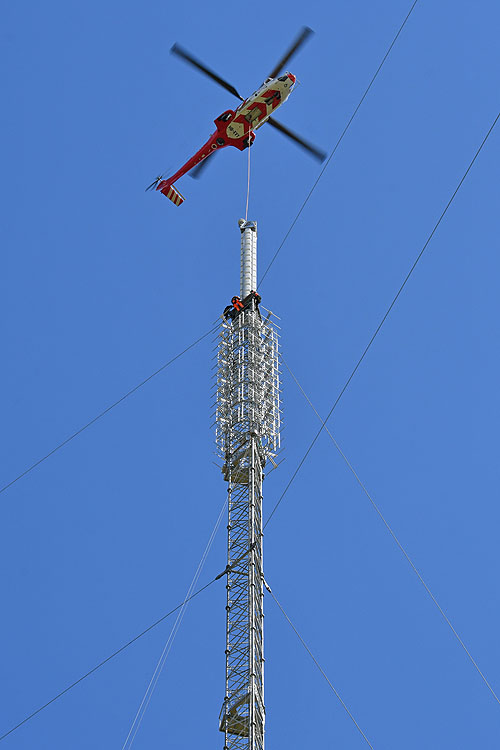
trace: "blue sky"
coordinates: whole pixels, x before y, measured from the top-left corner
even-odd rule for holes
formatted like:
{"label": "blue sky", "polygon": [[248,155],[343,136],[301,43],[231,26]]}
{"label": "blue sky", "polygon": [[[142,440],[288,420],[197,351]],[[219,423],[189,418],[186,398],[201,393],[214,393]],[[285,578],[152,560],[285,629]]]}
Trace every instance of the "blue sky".
{"label": "blue sky", "polygon": [[[282,121],[328,151],[333,147],[409,8],[410,2],[290,2],[274,8],[260,1],[232,8],[199,3],[20,2],[4,7],[1,50],[4,71],[2,341],[2,486],[210,328],[239,285],[239,229],[246,198],[246,155],[231,149],[218,154],[202,180],[177,183],[187,200],[180,209],[143,189],[160,170],[174,170],[206,140],[216,116],[235,103],[229,94],[168,54],[174,41],[182,44],[246,93],[255,90],[304,23],[317,32],[289,66],[302,82],[279,113]],[[182,600],[224,499],[225,486],[214,463],[210,410],[212,340],[208,338],[46,462],[0,495],[2,592],[0,735]],[[498,392],[499,157],[500,133],[494,131],[330,422],[330,428],[494,689],[500,691]],[[369,95],[261,288],[264,304],[281,316],[283,355],[321,414],[327,413],[499,110],[498,5],[490,0],[474,3],[420,0]],[[325,434],[322,434],[265,532],[265,572],[274,591],[376,750],[499,748],[500,709]],[[133,747],[223,747],[216,723],[224,692],[224,581],[197,597],[189,608]],[[121,747],[171,626],[169,620],[2,742],[13,750]],[[335,747],[355,750],[366,745],[270,598],[266,602],[266,695],[268,748]],[[249,218],[258,220],[260,270],[268,264],[319,172],[318,164],[271,129],[261,129],[253,147]],[[317,419],[285,370],[284,464],[266,480],[265,507],[269,513],[317,431]],[[199,582],[205,583],[226,565],[223,526]]]}

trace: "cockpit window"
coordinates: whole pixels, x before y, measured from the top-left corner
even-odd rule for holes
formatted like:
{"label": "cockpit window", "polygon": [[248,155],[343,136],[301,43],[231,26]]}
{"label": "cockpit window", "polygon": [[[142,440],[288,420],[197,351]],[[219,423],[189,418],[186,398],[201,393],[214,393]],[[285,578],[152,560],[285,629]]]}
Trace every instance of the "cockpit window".
{"label": "cockpit window", "polygon": [[284,82],[288,80],[288,75],[285,75],[278,78],[278,80],[282,82]]}

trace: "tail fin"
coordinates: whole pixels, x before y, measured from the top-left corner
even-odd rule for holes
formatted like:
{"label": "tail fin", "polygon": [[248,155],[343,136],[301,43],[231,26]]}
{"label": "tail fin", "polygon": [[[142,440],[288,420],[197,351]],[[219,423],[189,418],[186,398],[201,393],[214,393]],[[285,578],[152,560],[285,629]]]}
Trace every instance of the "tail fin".
{"label": "tail fin", "polygon": [[185,200],[183,196],[177,191],[173,185],[166,185],[162,187],[162,183],[160,183],[157,188],[163,194],[177,206],[181,205]]}

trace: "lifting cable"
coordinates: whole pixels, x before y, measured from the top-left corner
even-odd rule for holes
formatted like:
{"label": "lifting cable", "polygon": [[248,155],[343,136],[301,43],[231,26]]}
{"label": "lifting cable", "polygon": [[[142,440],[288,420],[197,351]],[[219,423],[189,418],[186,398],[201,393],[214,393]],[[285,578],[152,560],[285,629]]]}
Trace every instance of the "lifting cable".
{"label": "lifting cable", "polygon": [[387,319],[413,273],[456,196],[485,144],[494,128],[500,117],[500,111],[495,118],[454,191],[427,238],[424,244],[377,327],[346,381],[327,415],[299,463],[266,521],[263,528],[267,526],[297,475],[338,404]]}
{"label": "lifting cable", "polygon": [[22,473],[0,488],[0,494],[4,492],[13,485],[33,470],[99,420],[137,391],[203,340],[219,328],[219,322],[215,326],[201,336],[143,380],[88,422],[55,447],[52,450],[23,471]]}
{"label": "lifting cable", "polygon": [[297,636],[314,663],[325,679],[333,692],[367,744],[373,750],[373,746],[372,745],[349,709],[332,683],[318,662],[302,637],[299,633],[266,581],[264,584],[266,589],[274,600],[280,610]]}
{"label": "lifting cable", "polygon": [[317,186],[320,180],[357,114],[388,57],[414,9],[419,0],[414,0],[406,16],[393,39],[377,69],[352,114],[321,171],[301,206],[292,223],[258,283],[258,287],[260,287],[290,234]]}
{"label": "lifting cable", "polygon": [[322,424],[342,458],[385,526],[391,536],[411,567],[458,642],[468,657],[474,667],[496,701],[500,704],[500,700],[485,676],[472,656],[469,650],[433,594],[407,552],[365,486],[352,465],[316,409],[294,374],[284,359],[281,360],[305,398],[308,403]]}
{"label": "lifting cable", "polygon": [[246,201],[245,218],[245,222],[247,222],[248,218],[249,194],[250,190],[250,163],[251,139],[251,125],[249,122],[248,139],[248,149],[247,180],[247,192]]}
{"label": "lifting cable", "polygon": [[147,709],[157,683],[170,652],[173,642],[181,624],[188,604],[203,568],[216,536],[225,510],[227,505],[227,497],[222,506],[218,517],[192,580],[187,592],[185,599],[178,612],[177,617],[163,649],[154,671],[135,716],[125,741],[121,750],[130,750],[145,713]]}

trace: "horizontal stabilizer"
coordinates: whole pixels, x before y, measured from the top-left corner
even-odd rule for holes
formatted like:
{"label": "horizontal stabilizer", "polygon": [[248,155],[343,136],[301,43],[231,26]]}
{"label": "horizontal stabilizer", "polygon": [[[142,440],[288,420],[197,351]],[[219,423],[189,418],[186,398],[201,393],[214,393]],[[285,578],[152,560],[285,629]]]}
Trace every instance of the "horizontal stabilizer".
{"label": "horizontal stabilizer", "polygon": [[183,196],[177,191],[173,185],[168,185],[162,186],[162,183],[160,182],[157,189],[163,194],[177,206],[181,205],[185,200]]}

